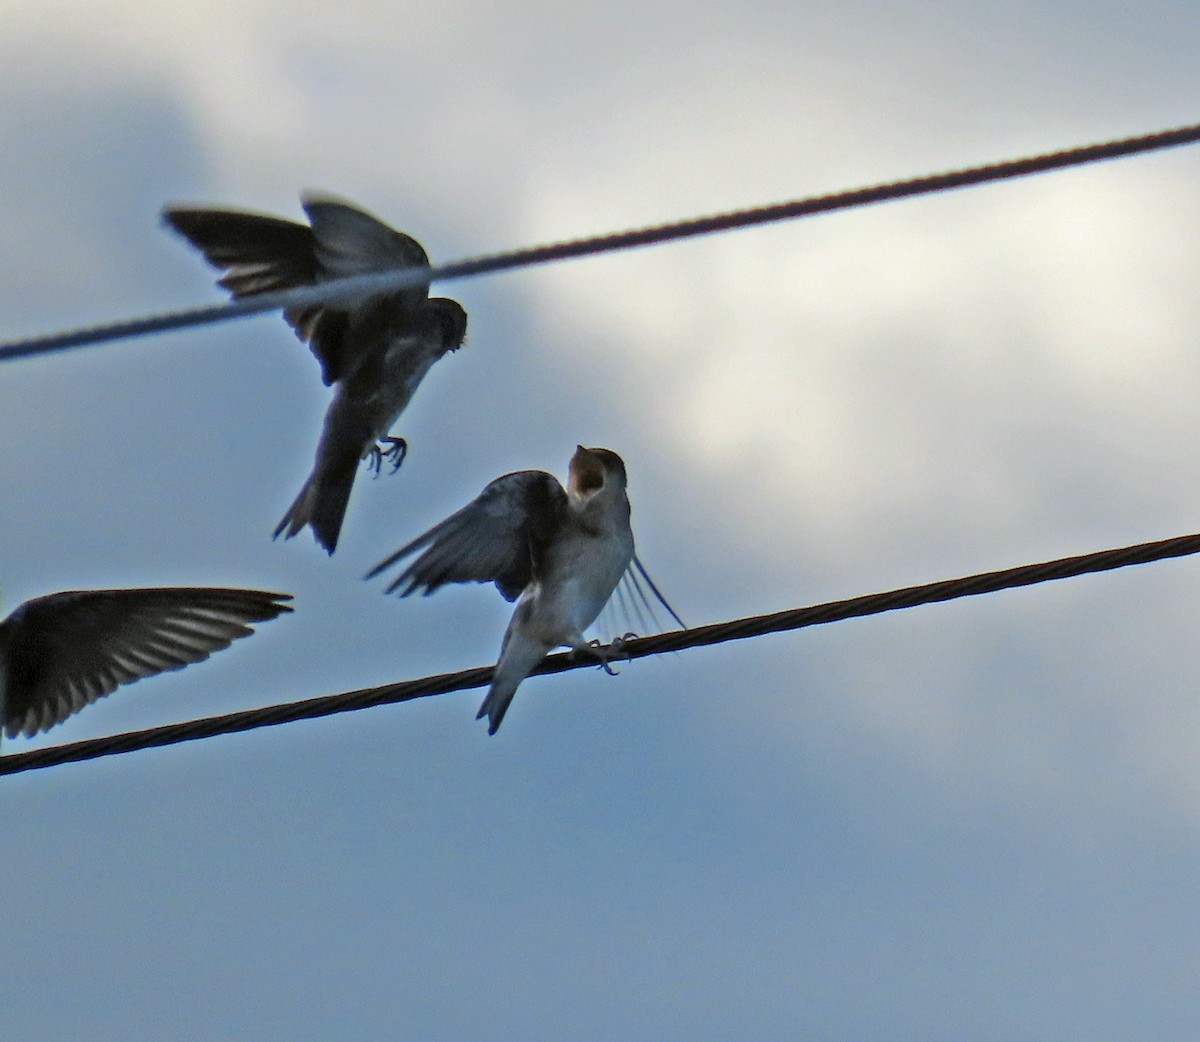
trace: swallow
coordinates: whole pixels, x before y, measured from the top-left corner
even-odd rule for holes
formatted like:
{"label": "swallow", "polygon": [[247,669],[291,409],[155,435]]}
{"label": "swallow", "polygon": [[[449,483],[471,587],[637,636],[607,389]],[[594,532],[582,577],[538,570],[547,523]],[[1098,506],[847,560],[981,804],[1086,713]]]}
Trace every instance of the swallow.
{"label": "swallow", "polygon": [[26,601],[0,623],[0,723],[3,735],[31,737],[48,729],[125,684],[199,662],[253,631],[251,623],[266,621],[291,610],[290,595],[250,590],[206,588],[154,588],[60,592]]}
{"label": "swallow", "polygon": [[[284,310],[284,318],[319,361],[324,384],[334,388],[309,478],[273,533],[290,539],[308,525],[320,547],[334,554],[359,463],[368,458],[377,475],[386,457],[398,470],[408,450],[406,441],[389,433],[434,362],[464,344],[467,318],[461,304],[447,298],[428,298],[428,282],[416,287],[374,294],[354,300]],[[232,210],[175,206],[164,209],[164,222],[198,249],[211,265],[225,272],[218,281],[235,299],[389,269],[429,268],[428,256],[418,241],[346,202],[307,194],[301,201],[310,225],[275,217]]]}
{"label": "swallow", "polygon": [[421,552],[386,589],[405,597],[418,590],[428,595],[447,583],[493,582],[505,600],[517,602],[504,636],[491,687],[475,718],[488,717],[488,734],[496,734],[519,685],[554,647],[565,646],[597,658],[607,673],[614,673],[598,641],[585,641],[583,634],[600,613],[625,576],[638,590],[636,573],[640,573],[664,607],[682,627],[683,623],[658,591],[636,557],[624,461],[609,449],[578,446],[571,460],[566,488],[549,472],[531,470],[509,473],[490,482],[476,499],[375,566],[365,577],[370,579],[408,557]]}

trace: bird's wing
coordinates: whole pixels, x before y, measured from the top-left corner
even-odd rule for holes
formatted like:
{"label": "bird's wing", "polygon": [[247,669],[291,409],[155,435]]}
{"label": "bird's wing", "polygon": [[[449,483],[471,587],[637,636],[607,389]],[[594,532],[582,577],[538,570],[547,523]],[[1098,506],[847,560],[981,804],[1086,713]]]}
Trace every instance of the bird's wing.
{"label": "bird's wing", "polygon": [[[395,230],[370,215],[340,200],[308,195],[301,201],[313,227],[284,219],[229,209],[170,206],[163,210],[164,221],[199,250],[211,264],[224,272],[218,283],[236,298],[315,284],[328,279],[389,269],[429,265],[425,251],[415,239]],[[352,368],[363,345],[360,338],[347,337],[351,306],[342,303],[285,309],[284,317],[321,363],[323,380],[327,386],[341,379]],[[413,308],[427,296],[428,284],[372,298],[360,321],[372,321],[380,311],[383,325],[396,308]]]}
{"label": "bird's wing", "polygon": [[292,609],[284,603],[291,595],[236,589],[164,588],[55,593],[26,602],[0,625],[0,663],[6,684],[3,726],[7,736],[31,736],[50,727],[124,684],[206,659],[212,653],[253,632],[250,623],[266,621]]}
{"label": "bird's wing", "polygon": [[[302,196],[302,205],[311,222],[318,262],[328,277],[336,278],[407,267],[429,267],[429,259],[421,244],[409,235],[394,229],[366,212],[338,199],[309,193]],[[428,289],[427,283],[416,295],[423,300]]]}
{"label": "bird's wing", "polygon": [[168,205],[163,212],[163,221],[200,251],[211,265],[225,272],[218,283],[236,298],[312,284],[317,281],[320,271],[313,230],[303,224],[279,218],[235,210]]}
{"label": "bird's wing", "polygon": [[557,533],[567,514],[567,494],[555,476],[542,471],[522,471],[506,475],[490,482],[475,500],[374,567],[365,578],[372,578],[401,560],[423,550],[386,589],[404,596],[421,589],[427,595],[448,582],[494,582],[506,600],[513,601],[531,581],[535,563],[544,545]]}
{"label": "bird's wing", "polygon": [[663,608],[681,629],[687,629],[686,625],[661,592],[635,553],[610,599],[607,603],[596,625],[607,630],[599,633],[601,637],[619,635],[626,629],[630,628],[643,637],[663,628],[655,603]]}
{"label": "bird's wing", "polygon": [[686,625],[664,596],[635,553],[627,570],[627,574],[640,599],[646,603],[653,616],[654,612],[653,604],[649,604],[638,580],[639,575],[649,588],[654,597],[678,625],[682,629],[687,629]]}
{"label": "bird's wing", "polygon": [[[413,238],[394,229],[373,216],[341,200],[306,193],[301,203],[310,221],[315,242],[315,253],[324,279],[339,278],[413,267],[428,269],[430,263],[423,247]],[[428,297],[428,281],[409,288],[375,294],[339,305],[354,334],[331,338],[311,336],[312,349],[322,363],[326,382],[344,378],[379,353],[373,349],[382,341],[387,342],[397,329],[407,329],[409,319]],[[308,337],[310,328],[319,333],[330,319],[308,312],[293,322],[299,336]]]}
{"label": "bird's wing", "polygon": [[[320,281],[322,273],[315,235],[309,226],[279,218],[233,210],[179,206],[169,206],[162,211],[165,223],[195,246],[213,266],[225,272],[217,284],[228,290],[235,299],[269,292],[313,285]],[[344,309],[316,305],[284,310],[284,317],[302,341],[306,342],[322,366],[322,378],[327,386],[337,381],[345,369],[344,347],[349,315]]]}

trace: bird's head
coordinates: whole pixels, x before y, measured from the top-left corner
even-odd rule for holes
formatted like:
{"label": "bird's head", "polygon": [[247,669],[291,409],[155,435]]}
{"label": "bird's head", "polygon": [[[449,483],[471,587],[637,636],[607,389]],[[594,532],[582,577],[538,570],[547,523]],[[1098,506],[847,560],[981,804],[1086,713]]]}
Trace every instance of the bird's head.
{"label": "bird's head", "polygon": [[467,322],[467,315],[464,308],[456,301],[449,298],[434,297],[425,302],[424,309],[427,315],[436,323],[443,351],[455,351],[464,344],[466,338]]}
{"label": "bird's head", "polygon": [[616,453],[604,448],[587,448],[579,444],[569,463],[568,491],[586,502],[602,491],[624,492],[626,485],[626,472],[623,460]]}

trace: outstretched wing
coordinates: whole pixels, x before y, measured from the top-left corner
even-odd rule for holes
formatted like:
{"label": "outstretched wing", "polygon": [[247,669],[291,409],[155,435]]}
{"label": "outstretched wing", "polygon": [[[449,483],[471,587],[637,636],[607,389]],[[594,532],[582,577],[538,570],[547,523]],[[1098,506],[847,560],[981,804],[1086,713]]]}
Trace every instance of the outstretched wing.
{"label": "outstretched wing", "polygon": [[649,601],[638,580],[639,575],[645,582],[656,599],[678,625],[682,629],[687,629],[686,625],[664,596],[635,553],[626,574],[637,595],[650,611],[652,618],[655,614],[655,609]]}
{"label": "outstretched wing", "polygon": [[[329,279],[394,268],[429,267],[425,251],[415,239],[395,230],[370,215],[342,201],[320,196],[306,196],[302,201],[313,227],[266,215],[226,209],[171,206],[163,210],[164,221],[197,248],[213,266],[225,272],[217,283],[237,298],[314,284]],[[323,382],[329,386],[346,375],[355,360],[351,349],[361,341],[347,337],[351,309],[344,303],[287,309],[283,315],[301,340],[308,344],[321,365]],[[384,322],[398,309],[411,309],[425,299],[429,285],[424,285],[371,298],[369,314],[358,315],[359,320],[378,318]]]}
{"label": "outstretched wing", "polygon": [[521,471],[505,475],[489,483],[475,500],[383,561],[367,573],[368,580],[418,551],[422,551],[386,589],[405,597],[419,589],[427,595],[447,583],[494,582],[504,598],[512,602],[530,582],[543,547],[558,532],[567,514],[567,494],[555,476],[542,471]]}
{"label": "outstretched wing", "polygon": [[[390,269],[430,266],[428,256],[419,242],[407,234],[396,230],[364,211],[341,200],[307,192],[302,198],[302,205],[309,218],[316,245],[316,257],[326,277],[336,278]],[[429,290],[427,285],[416,288],[416,303],[423,299]]]}
{"label": "outstretched wing", "polygon": [[3,687],[3,726],[6,736],[32,735],[45,730],[124,684],[206,659],[212,653],[253,632],[250,623],[266,621],[292,609],[285,604],[290,595],[238,589],[164,588],[158,589],[108,590],[55,593],[26,602],[0,625],[0,683]]}
{"label": "outstretched wing", "polygon": [[646,636],[664,629],[656,602],[682,630],[687,627],[646,571],[636,552],[594,626],[598,627],[597,636],[604,637],[618,635],[630,628],[640,636]]}
{"label": "outstretched wing", "polygon": [[[330,197],[305,194],[301,203],[310,220],[321,279],[332,279],[412,267],[429,268],[428,256],[419,242],[354,206]],[[359,358],[368,354],[377,337],[402,322],[427,299],[429,286],[427,281],[416,286],[393,292],[373,295],[352,304],[326,305],[284,313],[300,338],[309,341],[313,351],[322,364],[322,377],[328,385],[347,376]],[[345,335],[351,323],[355,334]]]}
{"label": "outstretched wing", "polygon": [[[195,246],[211,265],[225,272],[217,282],[236,298],[317,284],[322,274],[314,231],[305,225],[275,217],[225,209],[172,206],[163,210],[163,221]],[[344,348],[349,317],[347,311],[316,305],[310,307],[284,310],[284,317],[302,341],[306,342],[321,365],[323,381],[327,386],[338,380],[347,366]]]}
{"label": "outstretched wing", "polygon": [[312,284],[318,280],[320,268],[316,253],[316,242],[312,229],[302,224],[279,218],[236,210],[168,205],[163,212],[164,221],[202,253],[210,264],[225,273],[217,282],[236,298]]}

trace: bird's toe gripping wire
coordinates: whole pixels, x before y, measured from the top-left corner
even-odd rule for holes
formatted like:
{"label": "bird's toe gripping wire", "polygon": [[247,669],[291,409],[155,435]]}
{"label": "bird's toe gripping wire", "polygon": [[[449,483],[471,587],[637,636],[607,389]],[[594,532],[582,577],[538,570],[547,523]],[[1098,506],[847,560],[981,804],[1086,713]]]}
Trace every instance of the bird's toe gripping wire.
{"label": "bird's toe gripping wire", "polygon": [[623,635],[615,638],[608,645],[604,645],[599,639],[594,639],[578,646],[574,649],[577,655],[587,655],[598,660],[601,667],[609,676],[618,676],[619,672],[611,667],[610,662],[614,659],[620,659],[625,657],[625,646],[627,641],[637,638],[637,633],[628,632]]}

